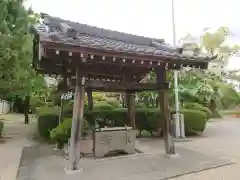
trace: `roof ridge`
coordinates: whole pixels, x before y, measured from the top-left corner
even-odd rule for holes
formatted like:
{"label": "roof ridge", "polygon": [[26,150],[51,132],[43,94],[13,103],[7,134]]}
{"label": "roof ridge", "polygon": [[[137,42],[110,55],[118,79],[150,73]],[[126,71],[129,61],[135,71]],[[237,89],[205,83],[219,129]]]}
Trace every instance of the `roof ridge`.
{"label": "roof ridge", "polygon": [[[53,23],[53,21],[56,21],[56,23],[63,22],[67,24],[72,28],[78,31],[79,31],[80,34],[86,34],[102,38],[105,38],[134,44],[139,45],[150,46],[152,42],[152,41],[156,41],[161,44],[164,45],[165,45],[165,43],[164,39],[160,39],[143,36],[133,34],[129,33],[122,32],[115,30],[108,29],[95,26],[81,23],[79,22],[67,20],[58,17],[50,16],[51,15],[45,13],[41,13],[41,17],[43,18],[46,23]],[[99,34],[99,30],[101,33],[103,34]]]}

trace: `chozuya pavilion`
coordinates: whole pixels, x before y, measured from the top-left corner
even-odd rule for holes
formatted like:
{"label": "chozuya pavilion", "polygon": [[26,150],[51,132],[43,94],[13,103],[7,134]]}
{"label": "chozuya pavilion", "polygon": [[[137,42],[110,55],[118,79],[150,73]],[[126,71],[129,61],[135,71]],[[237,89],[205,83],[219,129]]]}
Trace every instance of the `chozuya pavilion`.
{"label": "chozuya pavilion", "polygon": [[[166,79],[166,72],[170,70],[179,70],[184,67],[207,69],[209,61],[216,58],[216,56],[211,57],[201,56],[194,53],[190,55],[185,53],[183,48],[174,48],[166,44],[163,39],[158,39],[150,38],[108,30],[65,20],[45,14],[42,14],[43,23],[34,27],[34,51],[33,66],[39,72],[46,74],[52,74],[61,75],[75,80],[73,84],[75,87],[75,94],[71,137],[70,139],[69,170],[77,170],[80,156],[78,155],[80,146],[78,145],[81,140],[81,132],[83,121],[84,95],[86,91],[90,99],[92,91],[121,92],[127,94],[128,110],[128,117],[133,129],[135,129],[135,120],[134,93],[142,91],[159,90],[160,111],[163,113],[164,121],[164,137],[166,154],[175,154],[175,149],[172,137],[172,129],[170,123],[171,118],[169,111],[168,92],[169,84]],[[155,71],[157,79],[155,83],[143,83],[141,80],[151,71]]]}

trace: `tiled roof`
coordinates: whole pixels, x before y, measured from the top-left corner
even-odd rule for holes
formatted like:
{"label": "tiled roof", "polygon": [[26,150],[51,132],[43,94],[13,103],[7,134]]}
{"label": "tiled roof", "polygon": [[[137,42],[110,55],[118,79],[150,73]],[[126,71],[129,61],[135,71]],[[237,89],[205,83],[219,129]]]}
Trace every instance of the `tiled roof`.
{"label": "tiled roof", "polygon": [[174,48],[164,42],[164,40],[145,37],[128,34],[99,28],[87,25],[69,21],[47,15],[45,13],[43,23],[35,27],[40,35],[40,41],[52,41],[57,43],[68,44],[74,45],[82,47],[87,47],[106,50],[110,50],[120,52],[139,54],[158,56],[172,57],[176,58],[193,60],[208,61],[212,59],[211,57],[203,56],[193,56],[185,55],[181,53],[181,48]]}

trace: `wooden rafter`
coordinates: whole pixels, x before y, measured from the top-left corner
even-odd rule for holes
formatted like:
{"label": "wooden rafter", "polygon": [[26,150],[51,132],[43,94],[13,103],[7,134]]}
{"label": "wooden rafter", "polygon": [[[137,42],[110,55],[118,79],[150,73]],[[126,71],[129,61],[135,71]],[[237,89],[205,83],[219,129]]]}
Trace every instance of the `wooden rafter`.
{"label": "wooden rafter", "polygon": [[[208,64],[208,61],[204,61],[200,59],[192,59],[192,57],[190,57],[184,56],[186,57],[167,55],[160,56],[155,55],[137,54],[121,52],[116,52],[109,50],[103,50],[94,48],[86,47],[81,47],[68,44],[64,44],[53,42],[42,42],[43,45],[46,50],[47,54],[52,55],[56,58],[58,54],[54,52],[59,51],[64,52],[65,56],[65,57],[72,58],[75,57],[80,58],[80,54],[85,54],[86,57],[89,57],[94,56],[101,57],[106,61],[102,61],[103,63],[106,62],[126,64],[136,66],[136,65],[141,66],[150,66],[154,67],[159,66],[163,63],[165,64],[169,64],[169,69],[173,69],[177,68],[178,69],[184,66],[196,67],[196,68],[200,67],[205,69],[207,64]],[[217,58],[214,56],[209,59],[209,61],[212,59]],[[69,51],[71,55],[70,57],[69,56]],[[134,59],[135,63],[132,63]]]}

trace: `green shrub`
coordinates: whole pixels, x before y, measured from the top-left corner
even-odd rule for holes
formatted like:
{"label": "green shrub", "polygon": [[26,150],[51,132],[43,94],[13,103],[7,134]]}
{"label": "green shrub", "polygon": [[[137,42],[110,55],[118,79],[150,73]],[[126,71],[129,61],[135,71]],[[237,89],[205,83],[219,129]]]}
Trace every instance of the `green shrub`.
{"label": "green shrub", "polygon": [[137,103],[136,106],[136,108],[147,108],[146,104],[142,103]]}
{"label": "green shrub", "polygon": [[162,116],[159,110],[160,109],[154,108],[137,108],[136,111],[136,118],[135,116],[136,122],[136,126],[140,131],[141,132],[145,130],[151,133],[159,131],[160,128],[161,130]]}
{"label": "green shrub", "polygon": [[120,107],[120,103],[117,99],[113,98],[108,98],[104,101],[109,104],[113,107],[115,108],[119,108]]}
{"label": "green shrub", "polygon": [[[141,131],[146,131],[151,132],[149,133],[158,132],[163,126],[163,119],[159,109],[155,108],[137,108],[136,111],[136,117],[135,117],[137,129]],[[99,123],[101,128],[108,124],[107,123],[109,120],[113,122],[112,125],[115,126],[125,126],[126,124],[130,125],[130,122],[127,121],[127,109],[123,108],[119,108],[117,109],[98,111],[94,110],[94,111],[85,113],[85,116],[88,121],[89,122],[93,124],[94,121],[97,121],[98,125]],[[207,118],[206,113],[203,112],[198,110],[184,109],[183,108],[180,112],[184,114],[186,130],[186,133],[190,133],[198,131],[202,132],[205,128],[206,122],[207,122]],[[172,115],[176,112],[172,111],[171,113]],[[98,122],[100,119],[100,123]]]}
{"label": "green shrub", "polygon": [[[101,110],[97,108],[94,108],[92,112],[85,112],[85,116],[88,122],[93,126],[96,124],[100,127],[103,127],[107,125],[108,123],[108,126],[124,126],[127,122],[126,121],[126,113],[127,109],[121,108],[109,109],[105,109]],[[108,121],[109,122],[112,122],[111,125],[109,125]]]}
{"label": "green shrub", "polygon": [[37,120],[38,132],[39,136],[43,138],[48,139],[50,138],[50,131],[56,127],[57,127],[59,122],[58,115],[58,111],[57,109],[53,107],[49,107],[45,106],[46,107],[42,107],[37,110],[37,114],[38,122]]}
{"label": "green shrub", "polygon": [[189,109],[184,109],[180,112],[184,114],[185,127],[185,131],[188,135],[188,133],[201,132],[203,132],[206,126],[207,120],[208,120],[207,117],[206,113],[203,112],[199,110]]}
{"label": "green shrub", "polygon": [[[72,117],[73,113],[74,100],[73,102],[73,100],[68,100],[64,102],[63,107],[63,111],[64,117]],[[84,104],[84,111],[87,111],[88,109],[88,108],[87,104]]]}
{"label": "green shrub", "polygon": [[58,112],[58,108],[54,107],[47,106],[43,106],[39,108],[37,108],[37,112],[36,113],[37,117],[44,115],[53,114],[58,114],[59,110]]}
{"label": "green shrub", "polygon": [[93,93],[93,100],[97,101],[101,101],[104,100],[105,97],[103,93]]}
{"label": "green shrub", "polygon": [[100,101],[94,105],[94,109],[101,111],[102,110],[110,110],[114,108],[112,105],[104,101]]}
{"label": "green shrub", "polygon": [[35,96],[31,97],[30,102],[30,106],[32,107],[36,107],[34,108],[39,107],[46,105],[45,104],[45,103],[41,98],[37,97],[33,97]]}
{"label": "green shrub", "polygon": [[211,118],[213,114],[211,110],[209,108],[205,107],[202,107],[204,108],[199,110],[202,111],[206,113],[207,117],[207,119]]}
{"label": "green shrub", "polygon": [[206,113],[208,119],[213,116],[211,115],[213,114],[209,108],[203,106],[203,105],[196,103],[192,103],[188,102],[190,103],[184,103],[184,106],[182,106],[186,109],[194,109],[202,111]]}
{"label": "green shrub", "polygon": [[[225,83],[220,83],[222,84],[218,84],[218,86],[220,90],[223,95],[221,99],[220,99],[222,106],[223,109],[231,109],[235,107],[237,106],[235,105],[239,105],[240,101],[240,97],[238,93],[235,89],[235,88],[230,85]],[[220,108],[219,106],[218,108]]]}
{"label": "green shrub", "polygon": [[67,101],[66,100],[63,104],[63,113],[65,117],[71,117],[73,114],[73,101],[71,100]]}
{"label": "green shrub", "polygon": [[[56,142],[63,143],[67,143],[69,138],[70,138],[71,134],[72,120],[72,118],[65,118],[67,119],[63,119],[65,120],[55,128],[51,130],[50,135],[51,139],[55,141]],[[87,121],[85,120],[84,119],[83,131],[83,135],[86,135],[88,130],[90,129],[90,127]]]}
{"label": "green shrub", "polygon": [[4,122],[2,121],[0,121],[0,139],[2,136],[4,126]]}
{"label": "green shrub", "polygon": [[65,143],[67,143],[69,138],[71,134],[71,118],[65,118],[63,122],[53,129],[51,130],[50,134],[50,138],[56,142]]}
{"label": "green shrub", "polygon": [[153,132],[155,132],[161,129],[163,125],[163,119],[162,115],[159,110],[160,109],[149,109],[148,111],[147,109],[146,116],[146,120],[148,125],[148,129],[145,129],[148,131],[152,133]]}

